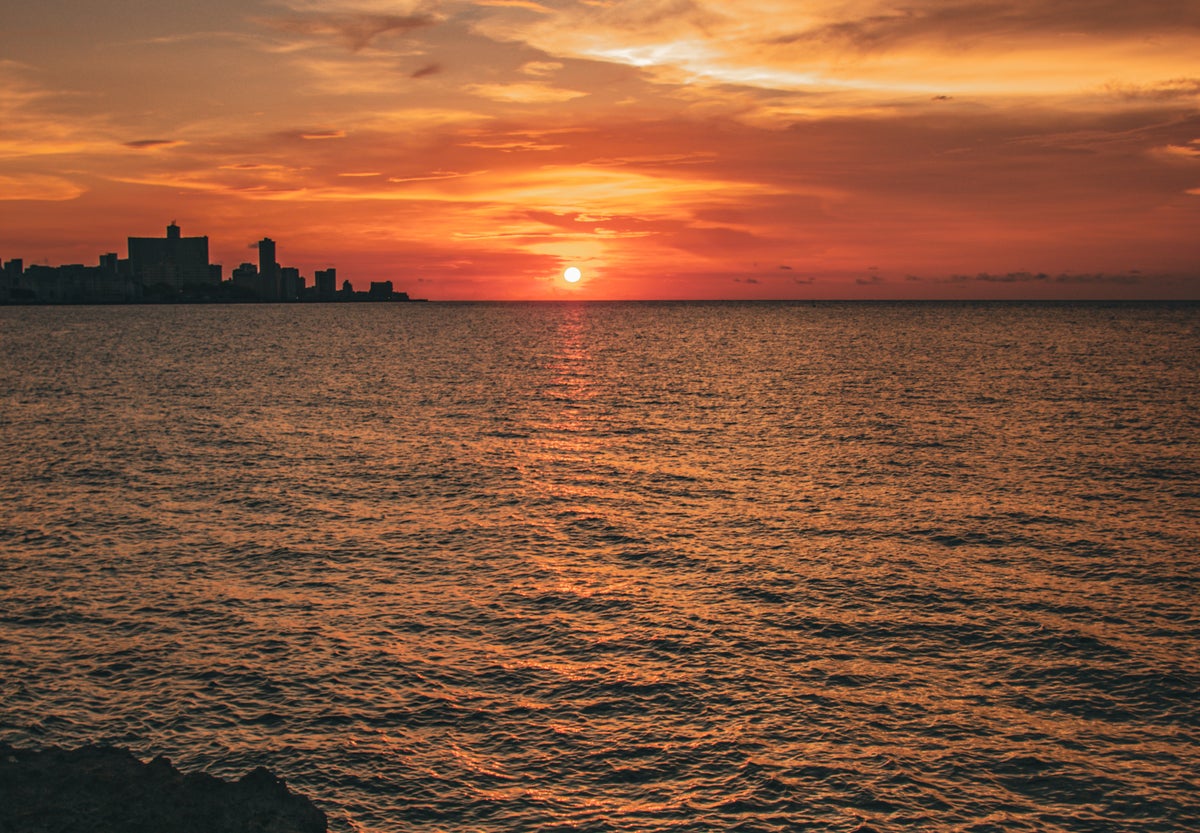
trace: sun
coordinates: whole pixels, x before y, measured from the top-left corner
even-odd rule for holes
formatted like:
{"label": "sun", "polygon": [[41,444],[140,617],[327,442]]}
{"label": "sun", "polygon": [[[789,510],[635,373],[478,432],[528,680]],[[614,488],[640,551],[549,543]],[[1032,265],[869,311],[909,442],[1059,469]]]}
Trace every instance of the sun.
{"label": "sun", "polygon": [[582,274],[579,268],[573,266],[566,268],[563,274],[563,279],[570,283],[576,283],[581,279]]}

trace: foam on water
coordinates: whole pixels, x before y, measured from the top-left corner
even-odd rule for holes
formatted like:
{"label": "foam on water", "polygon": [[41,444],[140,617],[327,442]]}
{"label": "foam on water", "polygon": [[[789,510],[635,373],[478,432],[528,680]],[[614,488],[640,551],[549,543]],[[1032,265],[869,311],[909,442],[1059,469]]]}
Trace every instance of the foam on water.
{"label": "foam on water", "polygon": [[1200,429],[1200,311],[1195,306],[670,304],[0,308],[0,739],[19,744],[115,743],[229,776],[263,764],[320,801],[336,831],[477,830],[1182,831],[1200,828],[1197,742]]}

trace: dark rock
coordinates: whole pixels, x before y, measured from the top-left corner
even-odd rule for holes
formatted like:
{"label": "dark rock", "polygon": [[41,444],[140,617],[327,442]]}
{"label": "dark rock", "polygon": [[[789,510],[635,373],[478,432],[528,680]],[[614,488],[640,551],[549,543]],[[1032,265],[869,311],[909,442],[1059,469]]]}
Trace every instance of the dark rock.
{"label": "dark rock", "polygon": [[325,814],[304,797],[291,793],[284,782],[268,770],[258,767],[233,784],[203,773],[180,773],[166,757],[158,756],[145,765],[127,750],[95,746],[73,749],[22,750],[0,743],[0,833],[327,833]]}

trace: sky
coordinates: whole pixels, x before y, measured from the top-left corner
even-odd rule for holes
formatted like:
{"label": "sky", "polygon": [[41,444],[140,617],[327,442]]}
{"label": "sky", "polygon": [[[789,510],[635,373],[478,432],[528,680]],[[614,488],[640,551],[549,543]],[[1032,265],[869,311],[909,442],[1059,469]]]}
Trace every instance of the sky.
{"label": "sky", "polygon": [[[203,4],[136,0],[40,0],[0,5],[0,258],[36,263],[96,263],[101,252],[125,253],[127,236],[161,236],[174,220],[186,236],[206,235],[226,278],[265,235],[277,241],[279,261],[306,274],[331,266],[361,289],[375,279],[430,299],[1019,298],[1200,298],[1200,4],[1192,0],[965,0],[958,2],[851,0],[446,0],[207,0]],[[572,285],[561,276],[572,265],[584,276]]]}

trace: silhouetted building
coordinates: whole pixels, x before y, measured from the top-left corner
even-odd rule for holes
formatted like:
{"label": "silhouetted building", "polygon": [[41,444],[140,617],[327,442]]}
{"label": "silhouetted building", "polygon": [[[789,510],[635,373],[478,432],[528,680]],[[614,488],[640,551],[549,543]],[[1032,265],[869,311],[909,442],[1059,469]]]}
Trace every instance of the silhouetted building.
{"label": "silhouetted building", "polygon": [[368,297],[372,300],[391,300],[393,293],[393,283],[389,281],[376,282],[372,281],[369,286]]}
{"label": "silhouetted building", "polygon": [[231,279],[234,286],[258,297],[261,288],[260,285],[258,269],[255,264],[247,262],[241,264],[232,271]]}
{"label": "silhouetted building", "polygon": [[223,269],[221,264],[209,264],[209,281],[214,285],[218,285],[222,283],[223,279]]}
{"label": "silhouetted building", "polygon": [[265,300],[279,300],[281,296],[281,291],[279,273],[279,266],[276,260],[276,244],[271,238],[264,238],[258,242],[259,256],[259,275],[260,285],[259,294]]}
{"label": "silhouetted building", "polygon": [[302,296],[304,285],[304,279],[300,274],[299,269],[292,267],[281,267],[280,271],[281,299],[290,301],[297,300]]}
{"label": "silhouetted building", "polygon": [[325,270],[318,270],[315,274],[315,281],[316,295],[319,300],[330,300],[334,299],[336,292],[336,269],[331,267]]}
{"label": "silhouetted building", "polygon": [[57,267],[34,265],[25,271],[23,292],[17,293],[15,298],[46,303],[85,303],[92,304],[125,303],[142,299],[141,285],[134,282],[129,276],[121,274],[116,267],[117,260],[115,254],[101,256],[100,266],[85,266],[81,264],[70,264]]}
{"label": "silhouetted building", "polygon": [[3,267],[0,273],[0,301],[7,303],[11,301],[20,299],[22,295],[21,279],[24,273],[23,260],[18,257],[3,263]]}
{"label": "silhouetted building", "polygon": [[190,285],[200,285],[210,283],[207,236],[190,238],[181,238],[179,226],[173,223],[167,227],[167,236],[163,238],[128,238],[128,247],[130,266],[133,277],[144,285],[164,284],[178,289]]}

